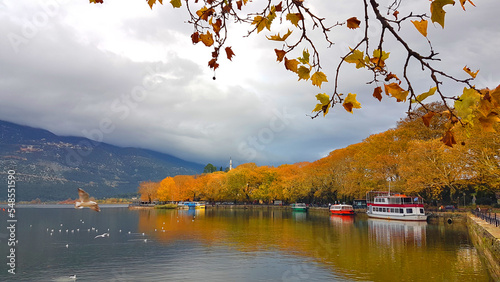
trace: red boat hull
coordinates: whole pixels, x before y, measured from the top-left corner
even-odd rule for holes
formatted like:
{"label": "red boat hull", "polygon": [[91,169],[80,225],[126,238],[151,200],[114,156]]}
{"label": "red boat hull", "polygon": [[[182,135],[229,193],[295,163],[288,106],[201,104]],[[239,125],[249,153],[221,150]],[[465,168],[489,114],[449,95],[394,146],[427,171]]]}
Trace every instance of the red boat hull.
{"label": "red boat hull", "polygon": [[331,214],[334,215],[355,215],[354,210],[331,210]]}

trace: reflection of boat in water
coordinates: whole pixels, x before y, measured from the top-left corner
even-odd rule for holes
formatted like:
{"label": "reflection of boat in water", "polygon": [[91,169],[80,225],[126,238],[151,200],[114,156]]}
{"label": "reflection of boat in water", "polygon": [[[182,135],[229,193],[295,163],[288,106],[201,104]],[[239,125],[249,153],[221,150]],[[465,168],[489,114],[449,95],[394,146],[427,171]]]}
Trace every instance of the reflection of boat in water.
{"label": "reflection of boat in water", "polygon": [[398,221],[379,219],[369,219],[368,223],[370,238],[374,238],[377,244],[390,245],[410,245],[421,246],[426,244],[426,234],[427,222],[419,221]]}
{"label": "reflection of boat in water", "polygon": [[306,204],[304,203],[295,203],[291,205],[292,212],[293,211],[297,211],[304,212],[308,210],[308,208]]}
{"label": "reflection of boat in water", "polygon": [[296,221],[306,221],[307,219],[307,217],[308,213],[304,212],[293,212],[292,214],[292,218]]}
{"label": "reflection of boat in water", "polygon": [[401,194],[393,194],[386,192],[371,191],[367,193],[367,215],[370,217],[375,218],[399,220],[410,221],[426,221],[428,216],[425,214],[422,197],[412,197]]}
{"label": "reflection of boat in water", "polygon": [[330,222],[337,224],[350,224],[354,223],[354,217],[350,215],[340,215],[332,214],[330,217]]}
{"label": "reflection of boat in water", "polygon": [[205,209],[206,205],[205,206],[205,202],[182,202],[184,203],[180,206],[184,209]]}
{"label": "reflection of boat in water", "polygon": [[340,204],[330,205],[330,211],[332,215],[354,215],[354,210],[352,206],[353,205]]}

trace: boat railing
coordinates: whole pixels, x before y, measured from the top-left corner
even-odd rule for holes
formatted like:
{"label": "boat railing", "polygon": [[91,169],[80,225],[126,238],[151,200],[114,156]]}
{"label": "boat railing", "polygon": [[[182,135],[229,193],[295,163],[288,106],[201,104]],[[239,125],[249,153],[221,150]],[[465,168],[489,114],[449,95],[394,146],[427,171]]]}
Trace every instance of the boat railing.
{"label": "boat railing", "polygon": [[423,204],[423,200],[421,197],[405,196],[401,194],[395,193],[390,193],[386,191],[368,191],[366,195],[366,202],[369,203],[375,203],[375,198],[378,197],[394,197],[400,201],[398,203],[389,201],[389,203],[394,204]]}

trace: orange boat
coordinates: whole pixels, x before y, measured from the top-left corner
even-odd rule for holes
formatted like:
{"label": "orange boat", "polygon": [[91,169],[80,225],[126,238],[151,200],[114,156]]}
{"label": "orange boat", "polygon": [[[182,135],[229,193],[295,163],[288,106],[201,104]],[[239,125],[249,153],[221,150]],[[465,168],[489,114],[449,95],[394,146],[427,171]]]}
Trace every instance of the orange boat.
{"label": "orange boat", "polygon": [[354,215],[354,210],[352,206],[352,205],[341,204],[337,204],[335,205],[331,205],[330,208],[331,214],[336,215]]}

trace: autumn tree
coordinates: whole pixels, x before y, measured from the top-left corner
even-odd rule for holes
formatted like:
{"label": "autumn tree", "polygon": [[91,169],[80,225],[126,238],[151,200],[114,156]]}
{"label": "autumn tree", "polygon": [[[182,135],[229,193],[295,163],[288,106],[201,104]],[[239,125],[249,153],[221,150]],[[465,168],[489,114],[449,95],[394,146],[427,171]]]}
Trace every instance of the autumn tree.
{"label": "autumn tree", "polygon": [[173,201],[176,188],[176,185],[172,177],[167,177],[161,181],[157,192],[158,198],[161,201]]}
{"label": "autumn tree", "polygon": [[[172,8],[185,7],[189,15],[187,23],[192,25],[194,30],[191,36],[192,43],[212,48],[211,58],[207,59],[209,68],[215,72],[221,64],[221,54],[231,61],[237,52],[227,43],[234,31],[229,27],[234,24],[246,24],[248,28],[247,37],[253,34],[263,32],[268,40],[276,41],[276,49],[270,51],[276,55],[276,60],[283,64],[284,69],[295,73],[299,80],[309,81],[315,86],[321,88],[322,84],[330,80],[334,85],[329,94],[321,92],[315,96],[319,103],[313,108],[313,118],[321,114],[325,115],[336,105],[342,105],[345,110],[351,113],[362,106],[356,99],[357,94],[342,85],[342,73],[347,67],[370,73],[372,78],[366,82],[373,86],[373,98],[382,101],[383,93],[398,102],[407,103],[409,113],[418,104],[428,113],[423,121],[427,123],[435,116],[444,116],[448,119],[440,140],[450,147],[456,143],[455,132],[456,125],[471,126],[474,115],[481,115],[477,122],[487,131],[500,122],[500,86],[493,90],[476,88],[473,82],[479,71],[464,65],[462,75],[456,75],[454,70],[445,70],[440,68],[440,53],[444,50],[436,50],[428,33],[429,22],[445,29],[446,9],[459,9],[474,8],[475,4],[470,0],[459,0],[460,5],[455,5],[455,0],[433,0],[424,8],[399,0],[395,0],[387,6],[384,2],[377,0],[363,0],[360,10],[355,13],[361,17],[337,18],[329,14],[327,19],[322,11],[316,11],[313,7],[317,1],[294,0],[239,1],[215,0],[170,0]],[[322,50],[321,46],[336,47],[333,39],[337,31],[360,37],[338,61],[334,73],[326,75],[323,71],[322,60],[331,49]],[[425,106],[422,102],[430,96],[437,96],[447,110],[437,112]],[[391,52],[403,49],[404,64],[391,64]],[[443,88],[444,83],[458,85],[463,88],[462,93],[449,93]],[[420,41],[409,41],[405,35],[411,30],[419,32],[422,36]],[[162,0],[146,0],[147,4],[152,8],[156,3],[163,4]],[[103,3],[103,0],[90,0],[90,3]],[[425,49],[420,48],[421,43],[428,43]],[[374,33],[368,32],[370,28],[378,31]],[[432,85],[428,88],[423,88],[419,85]]]}
{"label": "autumn tree", "polygon": [[141,182],[138,189],[138,192],[141,196],[141,200],[150,203],[157,198],[157,191],[159,187],[159,184],[155,182],[149,181],[144,181],[146,182]]}

